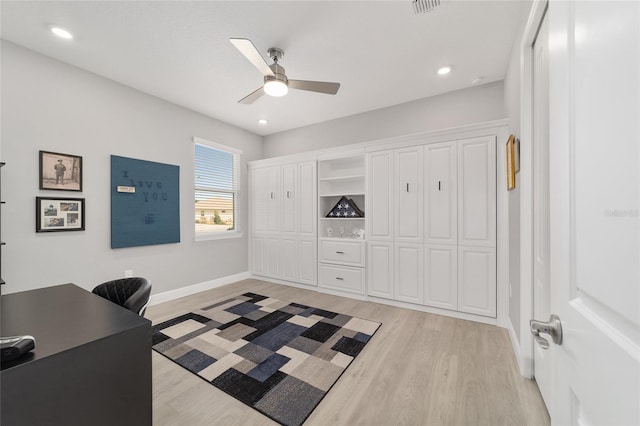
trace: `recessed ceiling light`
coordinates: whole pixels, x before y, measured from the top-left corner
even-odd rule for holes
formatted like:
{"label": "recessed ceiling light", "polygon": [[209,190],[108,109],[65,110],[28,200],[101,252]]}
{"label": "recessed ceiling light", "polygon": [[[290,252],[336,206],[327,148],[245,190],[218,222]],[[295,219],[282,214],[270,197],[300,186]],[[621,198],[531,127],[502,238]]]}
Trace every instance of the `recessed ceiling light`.
{"label": "recessed ceiling light", "polygon": [[73,35],[68,31],[62,28],[58,27],[52,27],[51,30],[54,34],[61,38],[66,39],[72,39]]}
{"label": "recessed ceiling light", "polygon": [[484,79],[485,78],[481,76],[476,78],[471,81],[472,84],[477,84],[481,83]]}
{"label": "recessed ceiling light", "polygon": [[262,125],[265,125],[269,122],[265,119],[260,119],[259,118],[258,123]]}
{"label": "recessed ceiling light", "polygon": [[437,73],[440,75],[445,75],[450,73],[452,69],[450,66],[445,66],[438,69]]}

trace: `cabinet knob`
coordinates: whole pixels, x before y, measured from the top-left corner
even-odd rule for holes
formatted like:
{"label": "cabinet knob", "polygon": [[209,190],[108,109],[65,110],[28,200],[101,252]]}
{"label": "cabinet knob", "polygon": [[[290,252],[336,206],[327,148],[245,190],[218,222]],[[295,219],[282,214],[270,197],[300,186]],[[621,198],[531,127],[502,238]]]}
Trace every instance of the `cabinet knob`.
{"label": "cabinet knob", "polygon": [[341,277],[336,277],[336,280],[341,280],[341,281],[345,279]]}

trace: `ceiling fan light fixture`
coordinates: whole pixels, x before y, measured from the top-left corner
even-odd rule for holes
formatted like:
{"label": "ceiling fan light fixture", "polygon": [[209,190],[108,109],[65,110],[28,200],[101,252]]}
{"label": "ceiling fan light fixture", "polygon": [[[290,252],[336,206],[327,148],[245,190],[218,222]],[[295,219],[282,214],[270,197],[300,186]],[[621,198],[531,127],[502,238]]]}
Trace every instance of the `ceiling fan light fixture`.
{"label": "ceiling fan light fixture", "polygon": [[280,97],[285,96],[288,92],[288,85],[284,82],[279,80],[273,79],[274,80],[269,80],[265,82],[264,87],[264,91],[267,95],[275,97]]}

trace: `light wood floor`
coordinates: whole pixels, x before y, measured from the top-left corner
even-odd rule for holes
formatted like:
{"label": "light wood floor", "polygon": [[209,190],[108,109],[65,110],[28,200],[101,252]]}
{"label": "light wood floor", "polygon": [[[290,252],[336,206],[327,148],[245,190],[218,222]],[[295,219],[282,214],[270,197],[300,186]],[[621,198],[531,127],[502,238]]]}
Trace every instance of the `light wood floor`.
{"label": "light wood floor", "polygon": [[[254,280],[245,280],[240,282],[147,308],[146,317],[157,323],[219,300],[249,291],[280,299],[304,304],[381,322],[382,326],[306,421],[307,425],[549,425],[549,417],[535,383],[520,377],[506,330],[498,327],[373,303],[360,301]],[[272,421],[153,351],[153,425],[274,425]]]}

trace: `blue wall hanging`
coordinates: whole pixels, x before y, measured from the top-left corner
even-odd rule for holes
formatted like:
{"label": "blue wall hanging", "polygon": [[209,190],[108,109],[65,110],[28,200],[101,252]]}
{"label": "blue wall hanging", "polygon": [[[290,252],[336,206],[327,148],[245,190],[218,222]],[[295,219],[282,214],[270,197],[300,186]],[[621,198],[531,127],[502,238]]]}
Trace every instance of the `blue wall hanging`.
{"label": "blue wall hanging", "polygon": [[179,185],[179,166],[153,162],[111,155],[111,248],[118,248],[173,243],[180,242]]}

